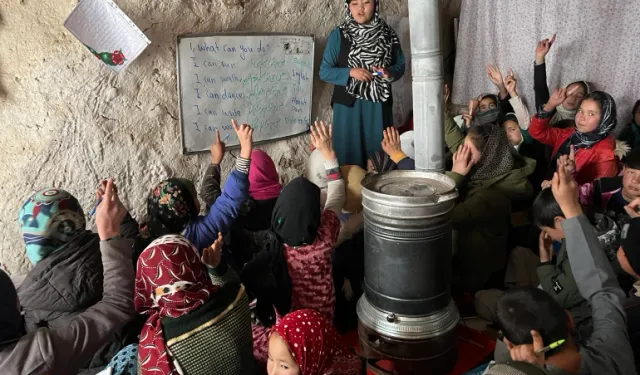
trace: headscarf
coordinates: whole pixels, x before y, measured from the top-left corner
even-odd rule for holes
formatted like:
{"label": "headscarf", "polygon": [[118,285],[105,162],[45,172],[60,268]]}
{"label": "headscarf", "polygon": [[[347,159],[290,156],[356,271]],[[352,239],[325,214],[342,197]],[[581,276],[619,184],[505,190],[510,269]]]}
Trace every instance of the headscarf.
{"label": "headscarf", "polygon": [[249,195],[256,200],[270,200],[278,197],[282,189],[282,186],[279,181],[279,176],[274,163],[270,156],[262,150],[254,149],[251,155],[251,167],[249,171]]}
{"label": "headscarf", "polygon": [[20,337],[20,333],[22,321],[22,317],[19,310],[17,292],[11,279],[7,273],[1,270],[0,271],[0,350],[2,349],[2,345],[16,340]]}
{"label": "headscarf", "polygon": [[[353,17],[349,9],[349,0],[345,0],[346,19],[340,26],[343,35],[351,44],[348,60],[349,67],[356,68],[364,68],[369,70],[373,67],[390,67],[392,60],[392,52],[393,46],[400,43],[396,33],[379,15],[379,0],[375,0],[375,10],[372,20],[367,24],[358,24]],[[391,81],[380,76],[374,76],[372,81],[366,82],[353,79],[349,80],[346,91],[358,98],[375,102],[386,102],[391,96]]]}
{"label": "headscarf", "polygon": [[298,177],[285,186],[279,197],[273,210],[272,219],[272,231],[286,244],[290,246],[300,246],[306,244],[312,244],[316,238],[321,222],[320,195],[320,189],[304,177]]}
{"label": "headscarf", "polygon": [[317,149],[310,154],[307,164],[307,167],[305,175],[306,178],[321,189],[326,189],[328,185],[326,174],[326,169],[324,165],[325,160],[320,151]]}
{"label": "headscarf", "polygon": [[74,237],[85,230],[86,224],[84,213],[77,199],[69,193],[60,189],[49,187],[39,191],[26,200],[20,211],[19,218],[24,241],[26,245],[27,256],[33,265],[59,249]]}
{"label": "headscarf", "polygon": [[594,131],[586,133],[579,132],[577,128],[574,132],[559,148],[551,165],[555,166],[557,159],[562,155],[566,155],[570,153],[570,146],[573,145],[575,149],[584,148],[588,149],[609,136],[610,132],[615,128],[617,121],[616,105],[614,100],[608,93],[600,91],[594,91],[582,100],[591,99],[599,103],[601,110],[601,116],[600,121],[597,127]]}
{"label": "headscarf", "polygon": [[315,310],[306,309],[296,311],[288,314],[274,326],[272,331],[278,334],[288,346],[292,355],[299,367],[301,375],[323,375],[329,373],[332,368],[341,368],[340,374],[359,374],[359,360],[341,340],[340,336],[330,322]]}
{"label": "headscarf", "polygon": [[[568,120],[574,120],[577,112],[577,109],[570,110],[565,108],[561,103],[556,109],[556,113],[554,115],[551,120],[551,124],[555,124],[561,121]],[[578,81],[570,83],[565,87],[568,87],[574,84],[580,84],[585,90],[585,96],[590,93],[590,87],[586,81]]]}
{"label": "headscarf", "polygon": [[195,200],[197,197],[193,183],[189,180],[177,178],[172,178],[161,182],[156,186],[149,196],[147,204],[147,224],[152,237],[155,238],[167,234],[179,234],[185,229],[189,222],[197,217],[198,213],[196,207]]}
{"label": "headscarf", "polygon": [[377,173],[384,173],[393,170],[397,169],[397,166],[392,160],[384,151],[381,150],[373,154],[372,154],[370,158]]}
{"label": "headscarf", "polygon": [[500,126],[486,125],[478,128],[483,137],[488,137],[486,145],[479,161],[472,170],[470,178],[474,181],[491,179],[502,175],[512,170],[515,164],[514,151],[503,129]]}
{"label": "headscarf", "polygon": [[248,292],[257,299],[256,308],[256,314],[262,325],[269,327],[275,324],[274,305],[280,315],[288,313],[291,307],[292,286],[287,264],[284,254],[284,245],[297,246],[314,243],[321,221],[320,189],[304,177],[298,177],[285,186],[277,200],[272,213],[271,230],[272,234],[271,239],[259,253],[243,267],[240,277]]}
{"label": "headscarf", "polygon": [[165,375],[177,375],[182,373],[177,364],[168,351],[161,322],[164,317],[177,318],[186,315],[204,305],[219,289],[212,284],[205,265],[200,261],[196,248],[184,237],[177,235],[167,235],[154,240],[141,254],[138,261],[135,284],[134,302],[137,313],[149,315],[141,333],[139,343],[139,357],[142,373],[151,373]]}
{"label": "headscarf", "polygon": [[414,143],[415,133],[412,129],[411,131],[407,131],[400,135],[400,139],[402,152],[410,158],[415,160],[415,150]]}
{"label": "headscarf", "polygon": [[362,209],[362,181],[366,175],[366,171],[358,166],[352,165],[347,165],[340,168],[346,184],[346,196],[343,210],[349,213],[359,213]]}

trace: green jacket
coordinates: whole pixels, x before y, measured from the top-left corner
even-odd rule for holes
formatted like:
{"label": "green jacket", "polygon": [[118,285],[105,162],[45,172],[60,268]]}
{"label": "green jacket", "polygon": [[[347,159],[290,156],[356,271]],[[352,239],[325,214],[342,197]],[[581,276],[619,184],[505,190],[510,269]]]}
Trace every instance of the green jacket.
{"label": "green jacket", "polygon": [[[454,180],[460,193],[460,199],[453,211],[452,223],[457,235],[457,252],[454,258],[453,286],[461,291],[475,291],[483,288],[492,275],[505,267],[507,259],[508,247],[507,241],[512,201],[529,199],[533,194],[533,188],[526,178],[535,171],[536,160],[517,156],[516,165],[513,170],[495,178],[481,181],[471,181],[466,177],[453,172],[445,173]],[[445,116],[445,142],[452,153],[464,142],[465,136],[455,124],[448,112]]]}
{"label": "green jacket", "polygon": [[587,323],[591,321],[591,308],[587,300],[581,295],[575,280],[569,261],[565,240],[563,240],[559,252],[553,261],[541,263],[537,268],[537,272],[542,289],[554,298],[562,307],[570,312],[574,320],[576,327],[580,327],[583,323]]}

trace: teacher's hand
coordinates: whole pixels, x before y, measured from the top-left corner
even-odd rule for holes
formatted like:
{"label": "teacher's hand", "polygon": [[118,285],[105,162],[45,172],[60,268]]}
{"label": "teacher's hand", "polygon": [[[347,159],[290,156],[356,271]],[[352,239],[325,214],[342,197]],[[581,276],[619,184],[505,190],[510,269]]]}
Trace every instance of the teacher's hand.
{"label": "teacher's hand", "polygon": [[350,71],[350,77],[363,82],[368,82],[372,80],[373,76],[371,72],[364,68],[352,68]]}
{"label": "teacher's hand", "polygon": [[375,72],[381,73],[381,77],[385,79],[390,79],[390,74],[388,70],[388,69],[381,67],[372,67]]}

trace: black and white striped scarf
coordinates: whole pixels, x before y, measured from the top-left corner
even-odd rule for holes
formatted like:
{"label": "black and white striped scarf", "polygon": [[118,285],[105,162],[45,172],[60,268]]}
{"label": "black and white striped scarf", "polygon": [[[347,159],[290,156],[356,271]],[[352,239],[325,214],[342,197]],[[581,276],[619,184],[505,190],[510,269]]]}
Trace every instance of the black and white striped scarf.
{"label": "black and white striped scarf", "polygon": [[[340,27],[345,38],[352,43],[348,58],[348,65],[353,68],[364,68],[372,71],[372,67],[390,67],[392,60],[392,48],[394,44],[399,44],[399,38],[395,32],[384,20],[379,17],[379,0],[375,0],[375,9],[374,16],[369,24],[358,24],[353,17],[349,9],[349,0],[345,0],[346,20]],[[372,81],[364,82],[354,79],[349,80],[346,91],[358,98],[376,102],[386,102],[391,95],[391,80],[378,76],[374,76]]]}

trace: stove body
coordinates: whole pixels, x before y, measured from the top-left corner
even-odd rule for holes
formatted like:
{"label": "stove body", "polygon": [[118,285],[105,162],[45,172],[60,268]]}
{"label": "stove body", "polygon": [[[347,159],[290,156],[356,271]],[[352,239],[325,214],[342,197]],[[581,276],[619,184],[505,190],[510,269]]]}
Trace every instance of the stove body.
{"label": "stove body", "polygon": [[359,335],[361,354],[370,359],[388,359],[394,362],[395,372],[399,374],[445,374],[454,367],[456,359],[456,326],[460,316],[450,297],[452,250],[451,212],[458,196],[453,180],[440,173],[415,171],[395,171],[389,173],[367,177],[363,182],[363,200],[365,223],[365,270],[364,293],[358,303]]}

